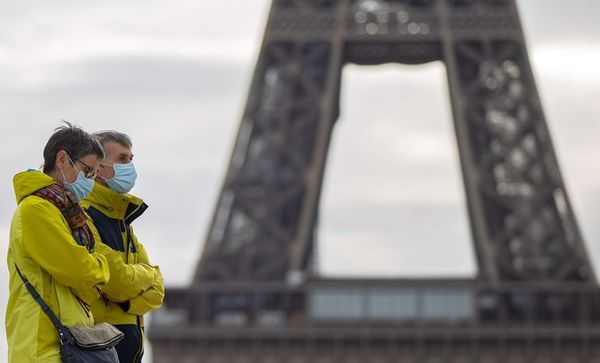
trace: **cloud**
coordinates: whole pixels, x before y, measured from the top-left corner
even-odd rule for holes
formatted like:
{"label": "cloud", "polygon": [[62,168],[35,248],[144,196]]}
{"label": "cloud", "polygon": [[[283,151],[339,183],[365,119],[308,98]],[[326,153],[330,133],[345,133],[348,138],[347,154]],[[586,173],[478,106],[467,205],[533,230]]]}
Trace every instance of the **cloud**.
{"label": "cloud", "polygon": [[[157,0],[122,2],[111,0],[91,4],[77,3],[62,0],[49,3],[37,0],[27,4],[11,1],[6,3],[0,17],[4,26],[0,34],[0,39],[17,58],[26,59],[33,55],[35,60],[50,61],[64,61],[101,55],[144,54],[174,54],[237,59],[241,57],[252,57],[255,42],[263,30],[269,4],[266,0],[254,0],[249,10],[246,1],[238,0],[223,1],[218,4],[208,1],[175,0],[166,8],[163,2]],[[254,16],[244,16],[250,9]],[[239,42],[234,48],[226,45]]]}
{"label": "cloud", "polygon": [[318,254],[325,275],[348,276],[359,276],[363,274],[374,276],[462,276],[473,276],[476,272],[473,247],[469,233],[465,207],[461,205],[439,203],[406,203],[390,202],[385,204],[379,201],[370,203],[364,202],[349,202],[345,205],[323,211]]}
{"label": "cloud", "polygon": [[335,127],[326,171],[324,190],[324,206],[344,204],[349,201],[355,202],[376,201],[383,203],[390,201],[442,201],[460,203],[464,202],[457,151],[449,104],[445,69],[441,61],[420,66],[409,66],[390,64],[379,66],[346,66],[343,72],[341,106],[341,116]]}
{"label": "cloud", "polygon": [[597,42],[600,31],[600,24],[590,15],[600,13],[600,3],[594,0],[575,0],[567,2],[561,1],[533,0],[518,0],[517,3],[525,32],[529,42],[535,44],[565,44]]}
{"label": "cloud", "polygon": [[[572,85],[576,84],[580,87],[591,88],[596,92],[600,92],[600,71],[597,66],[600,62],[600,41],[593,43],[589,42],[584,44],[567,46],[561,45],[548,45],[540,46],[535,48],[532,56],[536,72],[551,75],[550,80],[558,80]],[[576,67],[572,66],[577,63]]]}
{"label": "cloud", "polygon": [[120,98],[125,93],[134,100],[150,97],[187,98],[208,98],[209,95],[216,99],[222,99],[234,89],[249,64],[232,61],[216,61],[206,60],[200,57],[189,57],[173,55],[133,55],[127,56],[112,55],[87,58],[57,63],[41,63],[40,73],[53,75],[37,78],[27,74],[25,80],[2,85],[0,91],[7,93],[19,92],[42,97],[59,97],[67,95],[71,100],[73,96],[86,97]]}

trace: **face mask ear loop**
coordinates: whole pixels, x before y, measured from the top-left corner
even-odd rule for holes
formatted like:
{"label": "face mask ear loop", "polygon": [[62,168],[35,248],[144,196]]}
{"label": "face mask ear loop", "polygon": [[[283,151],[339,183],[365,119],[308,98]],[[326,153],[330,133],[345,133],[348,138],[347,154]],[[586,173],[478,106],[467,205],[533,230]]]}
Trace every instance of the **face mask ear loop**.
{"label": "face mask ear loop", "polygon": [[[73,201],[74,200],[70,197],[69,193],[66,192],[66,188],[64,188],[64,196],[73,204],[77,204],[77,202]],[[63,177],[63,184],[62,182],[63,188],[65,183],[68,183],[66,179],[66,177],[61,167],[58,167]]]}
{"label": "face mask ear loop", "polygon": [[[64,173],[64,172],[60,166],[58,167],[62,175],[63,179],[62,185],[66,184],[67,183],[71,183],[69,182],[68,182]],[[76,169],[78,168],[74,166],[74,163],[73,165]],[[70,157],[69,158],[70,160]]]}
{"label": "face mask ear loop", "polygon": [[[103,175],[97,175],[105,181],[103,182],[106,182],[110,180],[114,179],[114,175],[113,178],[109,178],[109,179],[102,176]],[[113,168],[114,171],[114,166],[112,165],[101,162],[100,164],[103,165]],[[116,173],[115,171],[115,175],[116,177]]]}
{"label": "face mask ear loop", "polygon": [[63,179],[62,185],[63,184],[66,182],[66,177],[61,167],[58,167],[62,175]]}
{"label": "face mask ear loop", "polygon": [[[80,169],[76,166],[74,161],[72,160],[68,154],[66,154],[69,159],[70,162],[73,167],[79,172],[81,172],[81,169]],[[66,183],[71,183],[69,182],[68,182],[61,167],[59,167],[59,171],[60,170],[64,180],[63,179],[63,184]],[[77,175],[76,178],[74,182],[77,180]]]}

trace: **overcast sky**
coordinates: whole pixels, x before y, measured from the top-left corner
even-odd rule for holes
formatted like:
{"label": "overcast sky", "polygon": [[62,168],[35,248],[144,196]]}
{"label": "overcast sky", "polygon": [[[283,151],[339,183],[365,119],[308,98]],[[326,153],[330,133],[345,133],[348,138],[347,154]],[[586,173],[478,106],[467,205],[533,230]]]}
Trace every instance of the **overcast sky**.
{"label": "overcast sky", "polygon": [[[12,178],[15,172],[42,165],[42,148],[60,119],[72,120],[88,131],[115,129],[132,135],[139,178],[134,193],[144,198],[151,208],[136,224],[136,231],[155,263],[161,265],[167,284],[185,284],[191,277],[215,203],[244,104],[269,4],[268,0],[177,0],[168,2],[152,0],[86,2],[78,1],[5,0],[0,2],[0,142],[2,146],[0,176],[0,256],[5,260],[10,219],[15,207]],[[464,201],[451,125],[444,67],[439,62],[421,66],[346,67],[343,74],[342,115],[335,131],[324,188],[319,255],[321,270],[331,275],[472,275],[475,270],[467,228]],[[522,0],[520,6],[535,75],[570,196],[597,270],[600,266],[600,168],[600,66],[600,2],[590,0],[556,0]],[[0,312],[5,310],[7,287],[0,290]],[[0,270],[0,286],[6,286],[6,266]],[[0,361],[4,358],[5,341],[0,331]]]}

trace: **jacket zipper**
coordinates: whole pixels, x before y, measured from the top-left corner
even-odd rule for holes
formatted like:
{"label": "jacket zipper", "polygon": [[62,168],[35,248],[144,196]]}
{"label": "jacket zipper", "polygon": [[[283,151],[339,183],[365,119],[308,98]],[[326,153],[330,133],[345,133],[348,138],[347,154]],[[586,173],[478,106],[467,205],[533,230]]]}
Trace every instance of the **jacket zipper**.
{"label": "jacket zipper", "polygon": [[126,215],[122,221],[124,229],[126,233],[126,263],[129,263],[129,252],[131,247],[132,239],[129,228],[126,224],[125,222],[129,217],[137,212],[143,205],[143,203],[139,205],[132,211],[127,215]]}
{"label": "jacket zipper", "polygon": [[129,261],[129,254],[131,246],[130,247],[131,241],[130,227],[126,226],[126,236],[127,244],[126,242],[127,247],[126,258],[126,262],[128,265]]}
{"label": "jacket zipper", "polygon": [[126,255],[126,259],[125,263],[128,264],[129,262],[130,239],[130,232],[128,226],[126,225],[124,220],[119,220],[119,222],[121,225],[121,227],[126,234],[126,240],[124,246]]}

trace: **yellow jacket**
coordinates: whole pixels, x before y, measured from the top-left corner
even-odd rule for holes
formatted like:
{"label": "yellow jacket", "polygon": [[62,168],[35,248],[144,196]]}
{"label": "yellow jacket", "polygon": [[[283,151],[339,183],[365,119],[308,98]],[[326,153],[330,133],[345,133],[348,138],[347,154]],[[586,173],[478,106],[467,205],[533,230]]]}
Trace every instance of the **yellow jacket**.
{"label": "yellow jacket", "polygon": [[119,194],[100,184],[96,183],[92,192],[82,203],[88,214],[93,219],[92,230],[97,240],[102,242],[96,245],[97,251],[106,257],[110,270],[110,280],[102,289],[105,297],[92,305],[92,311],[97,322],[106,322],[117,325],[126,324],[133,324],[143,327],[143,315],[150,311],[161,307],[164,296],[163,279],[158,266],[151,266],[146,250],[136,237],[130,224],[146,210],[147,206],[141,199],[129,194]]}
{"label": "yellow jacket", "polygon": [[64,325],[71,326],[81,325],[86,326],[93,325],[94,321],[87,304],[99,297],[97,289],[109,280],[109,271],[106,260],[101,254],[89,252],[85,247],[78,245],[72,235],[68,222],[57,207],[45,199],[29,195],[46,186],[57,182],[46,174],[38,171],[28,171],[17,174],[13,179],[15,193],[18,205],[11,223],[8,259],[9,279],[9,298],[6,313],[5,322],[8,344],[8,360],[15,363],[38,362],[60,362],[58,334],[53,324],[27,290],[16,272],[15,263]]}

